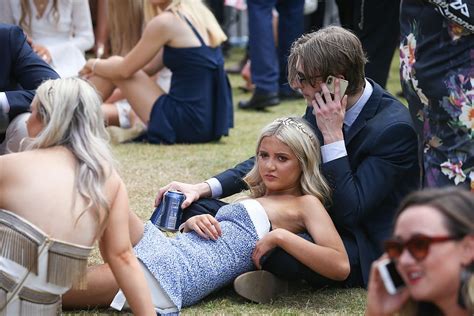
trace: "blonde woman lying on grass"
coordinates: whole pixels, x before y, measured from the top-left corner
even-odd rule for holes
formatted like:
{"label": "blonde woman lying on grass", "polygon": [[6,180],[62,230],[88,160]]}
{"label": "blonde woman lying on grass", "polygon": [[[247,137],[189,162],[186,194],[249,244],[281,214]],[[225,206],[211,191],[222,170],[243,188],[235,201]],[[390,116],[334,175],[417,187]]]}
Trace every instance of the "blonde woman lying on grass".
{"label": "blonde woman lying on grass", "polygon": [[[350,268],[347,254],[343,244],[324,206],[329,200],[329,189],[319,170],[319,144],[310,127],[301,118],[283,118],[275,121],[264,128],[257,144],[257,164],[245,178],[250,188],[250,197],[222,207],[215,218],[209,215],[195,216],[184,223],[184,232],[173,238],[168,238],[150,222],[143,224],[135,215],[131,217],[131,238],[135,245],[134,249],[144,268],[152,293],[155,308],[161,313],[177,312],[182,308],[196,303],[209,294],[230,283],[240,274],[259,268],[261,258],[275,247],[281,247],[317,273],[336,280],[343,280],[348,276]],[[81,308],[111,305],[120,310],[123,306],[124,300],[109,266],[105,264],[90,269],[87,276],[88,286],[86,291],[71,290],[64,298],[64,306]],[[309,242],[296,234],[307,230],[316,243]]]}

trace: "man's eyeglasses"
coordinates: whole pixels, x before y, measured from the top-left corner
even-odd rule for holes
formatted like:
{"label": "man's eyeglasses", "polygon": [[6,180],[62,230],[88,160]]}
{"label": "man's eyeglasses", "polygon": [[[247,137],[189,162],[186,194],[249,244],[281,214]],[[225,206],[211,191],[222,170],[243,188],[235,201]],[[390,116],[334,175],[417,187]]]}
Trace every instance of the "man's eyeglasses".
{"label": "man's eyeglasses", "polygon": [[447,236],[428,236],[421,234],[416,234],[406,241],[405,242],[399,239],[390,239],[384,242],[384,248],[390,259],[395,260],[399,258],[402,254],[405,248],[408,250],[412,257],[418,261],[421,261],[427,257],[431,244],[435,243],[439,243],[448,241],[461,239],[459,237]]}
{"label": "man's eyeglasses", "polygon": [[311,85],[311,81],[318,78],[323,78],[320,76],[307,77],[301,72],[297,72],[296,77],[296,78],[301,86],[302,85],[306,83],[310,83]]}

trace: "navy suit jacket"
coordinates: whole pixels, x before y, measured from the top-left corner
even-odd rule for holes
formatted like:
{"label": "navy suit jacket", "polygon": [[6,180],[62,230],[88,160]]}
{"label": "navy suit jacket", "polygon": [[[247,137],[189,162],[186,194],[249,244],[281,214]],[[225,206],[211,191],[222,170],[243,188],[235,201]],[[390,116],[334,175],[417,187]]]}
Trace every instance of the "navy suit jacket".
{"label": "navy suit jacket", "polygon": [[[363,285],[367,285],[371,263],[382,254],[382,242],[389,237],[392,231],[394,214],[402,198],[409,192],[417,189],[419,185],[419,169],[417,155],[417,136],[408,109],[373,81],[368,79],[375,89],[359,115],[345,136],[347,156],[322,164],[321,168],[332,189],[332,205],[327,209],[343,240],[352,266],[360,267],[361,271],[356,271],[362,275]],[[247,188],[241,178],[253,167],[254,157],[216,176],[222,185],[224,197],[233,194]],[[321,143],[323,139],[312,113],[312,108],[308,107],[304,117],[314,129]]]}
{"label": "navy suit jacket", "polygon": [[45,80],[59,78],[58,74],[34,52],[26,40],[26,37],[21,29],[16,26],[0,23],[0,92],[5,92],[10,106],[9,117],[11,121],[18,114],[29,111],[31,102],[34,96],[36,88]]}

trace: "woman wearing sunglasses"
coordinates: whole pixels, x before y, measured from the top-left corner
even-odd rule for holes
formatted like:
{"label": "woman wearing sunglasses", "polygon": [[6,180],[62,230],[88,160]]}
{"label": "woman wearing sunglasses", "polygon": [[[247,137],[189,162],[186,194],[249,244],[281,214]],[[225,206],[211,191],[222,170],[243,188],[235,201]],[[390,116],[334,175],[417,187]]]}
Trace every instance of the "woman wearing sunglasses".
{"label": "woman wearing sunglasses", "polygon": [[[474,299],[474,278],[473,274],[474,252],[474,194],[454,188],[448,189],[435,189],[416,192],[410,195],[404,200],[397,214],[393,237],[384,244],[386,254],[372,265],[371,273],[368,287],[368,299],[366,315],[390,315],[397,313],[404,315],[472,315]],[[377,267],[387,257],[393,261],[406,286],[393,295],[388,294],[384,286],[381,275]]]}

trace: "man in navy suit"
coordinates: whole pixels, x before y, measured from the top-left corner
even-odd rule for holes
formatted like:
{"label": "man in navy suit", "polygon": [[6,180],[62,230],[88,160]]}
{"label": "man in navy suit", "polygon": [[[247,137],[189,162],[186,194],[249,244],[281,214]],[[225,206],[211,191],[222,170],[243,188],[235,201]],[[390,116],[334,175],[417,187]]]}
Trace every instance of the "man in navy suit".
{"label": "man in navy suit", "polygon": [[[340,27],[331,26],[301,37],[294,43],[289,59],[289,71],[288,82],[301,91],[308,104],[304,118],[311,124],[321,143],[322,171],[332,188],[332,203],[327,209],[345,244],[351,265],[351,273],[345,281],[339,282],[322,277],[297,261],[281,249],[277,248],[271,253],[263,264],[263,269],[289,280],[305,280],[312,285],[320,287],[327,285],[349,287],[367,286],[371,262],[382,254],[382,241],[390,236],[394,214],[400,201],[408,193],[418,188],[419,169],[417,161],[417,136],[407,108],[373,81],[364,77],[366,59],[360,41],[354,34]],[[193,215],[214,212],[224,203],[207,197],[226,197],[247,188],[241,178],[252,168],[254,162],[252,158],[204,182],[192,185],[174,182],[159,190],[159,197],[168,189],[178,189],[186,194],[184,220]],[[236,289],[239,282],[249,282],[250,286],[240,287],[239,294],[255,301],[264,301],[274,289],[267,293],[259,293],[265,290],[260,280],[251,277],[262,273],[253,271],[235,280]],[[331,95],[325,82],[329,75],[336,76],[335,93]],[[349,81],[345,97],[339,97],[340,79]]]}
{"label": "man in navy suit", "polygon": [[31,102],[34,96],[36,88],[45,80],[59,78],[58,74],[35,53],[27,42],[26,37],[21,29],[16,26],[0,23],[0,59],[1,63],[0,72],[0,144],[5,140],[5,130],[7,129],[8,123],[13,121],[18,115],[29,111]]}

